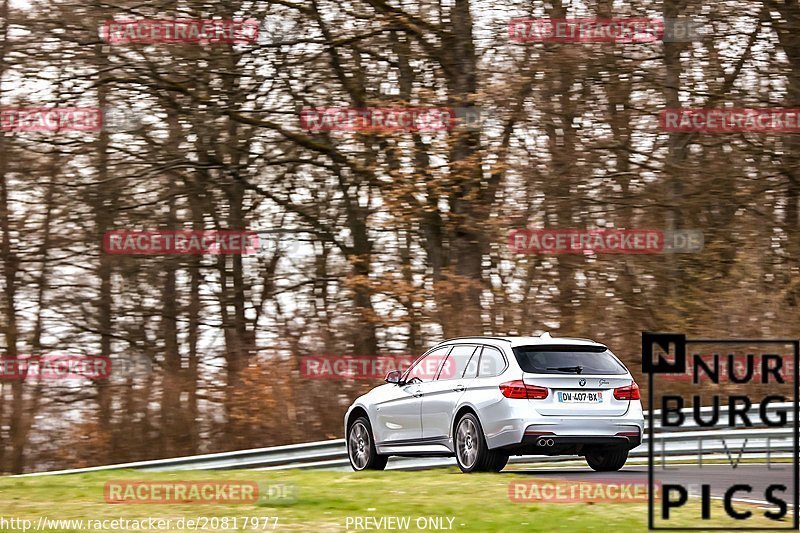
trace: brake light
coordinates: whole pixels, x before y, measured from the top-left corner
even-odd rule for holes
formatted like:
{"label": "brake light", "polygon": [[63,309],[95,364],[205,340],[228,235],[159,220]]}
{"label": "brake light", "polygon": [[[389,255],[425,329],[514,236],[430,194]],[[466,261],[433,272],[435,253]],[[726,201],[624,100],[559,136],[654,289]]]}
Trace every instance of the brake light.
{"label": "brake light", "polygon": [[546,399],[549,393],[549,389],[542,387],[526,384],[521,379],[500,384],[499,387],[503,395],[508,398],[521,399]]}
{"label": "brake light", "polygon": [[614,389],[614,398],[618,400],[640,400],[640,391],[638,386],[634,381],[631,385],[624,387]]}

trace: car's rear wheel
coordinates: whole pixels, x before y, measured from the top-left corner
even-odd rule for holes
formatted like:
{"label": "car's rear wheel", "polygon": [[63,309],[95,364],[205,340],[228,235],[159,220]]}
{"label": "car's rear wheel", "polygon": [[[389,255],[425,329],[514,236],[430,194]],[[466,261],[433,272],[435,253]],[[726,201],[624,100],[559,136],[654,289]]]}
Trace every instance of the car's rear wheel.
{"label": "car's rear wheel", "polygon": [[509,455],[504,453],[496,452],[495,459],[488,470],[492,472],[498,472],[502,471],[507,464],[509,460]]}
{"label": "car's rear wheel", "polygon": [[388,456],[378,454],[375,446],[370,423],[366,417],[359,417],[349,427],[347,439],[348,457],[352,467],[355,471],[370,470],[384,470],[388,460]]}
{"label": "car's rear wheel", "polygon": [[456,425],[454,441],[457,463],[463,473],[495,471],[499,472],[505,466],[508,460],[508,455],[500,451],[494,451],[489,449],[480,424],[476,416],[471,413],[466,413],[459,420]]}
{"label": "car's rear wheel", "polygon": [[602,472],[607,471],[616,471],[622,468],[627,460],[628,456],[628,450],[624,448],[597,447],[586,450],[585,457],[588,464],[593,470]]}

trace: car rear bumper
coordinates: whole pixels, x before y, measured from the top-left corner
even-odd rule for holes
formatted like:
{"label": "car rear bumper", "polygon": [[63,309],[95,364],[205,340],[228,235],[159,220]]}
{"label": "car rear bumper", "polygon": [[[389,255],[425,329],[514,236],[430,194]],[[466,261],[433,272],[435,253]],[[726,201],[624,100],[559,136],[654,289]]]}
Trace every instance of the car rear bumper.
{"label": "car rear bumper", "polygon": [[[574,453],[575,449],[579,450],[584,446],[623,446],[631,449],[641,445],[644,426],[644,419],[640,402],[632,402],[627,412],[620,416],[599,416],[595,417],[575,416],[543,416],[534,412],[522,402],[514,403],[508,401],[504,413],[510,416],[493,417],[485,421],[481,416],[481,423],[485,432],[489,448],[509,448],[530,450],[524,453],[530,453],[551,455],[561,453]],[[537,445],[540,438],[553,439],[552,445],[541,447]]]}
{"label": "car rear bumper", "polygon": [[[551,434],[547,434],[525,433],[522,440],[521,444],[526,445],[535,445],[545,448],[550,447],[582,445],[587,446],[602,446],[625,447],[629,449],[635,448],[641,444],[641,434],[631,435],[598,436],[588,435],[562,436]],[[542,440],[549,441],[542,444]]]}

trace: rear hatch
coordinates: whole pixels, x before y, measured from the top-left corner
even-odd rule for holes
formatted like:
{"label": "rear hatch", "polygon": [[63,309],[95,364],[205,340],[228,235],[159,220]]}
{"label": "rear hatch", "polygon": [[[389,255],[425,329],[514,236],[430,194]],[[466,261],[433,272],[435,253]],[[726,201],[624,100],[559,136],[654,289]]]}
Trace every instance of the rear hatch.
{"label": "rear hatch", "polygon": [[627,412],[631,400],[619,400],[614,397],[614,389],[629,386],[633,381],[628,371],[606,347],[601,345],[534,345],[514,348],[515,355],[523,371],[523,381],[527,384],[550,389],[547,398],[527,400],[539,414],[547,416],[621,416]]}

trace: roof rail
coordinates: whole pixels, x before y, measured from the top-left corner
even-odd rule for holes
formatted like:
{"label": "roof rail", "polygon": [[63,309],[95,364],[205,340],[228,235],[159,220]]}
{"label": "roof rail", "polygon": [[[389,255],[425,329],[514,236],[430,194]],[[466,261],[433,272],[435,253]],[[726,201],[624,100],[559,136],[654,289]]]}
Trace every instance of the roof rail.
{"label": "roof rail", "polygon": [[504,337],[495,336],[477,335],[471,336],[465,336],[449,338],[439,342],[438,344],[440,344],[454,340],[467,339],[492,339],[499,340],[511,343],[512,341]]}

